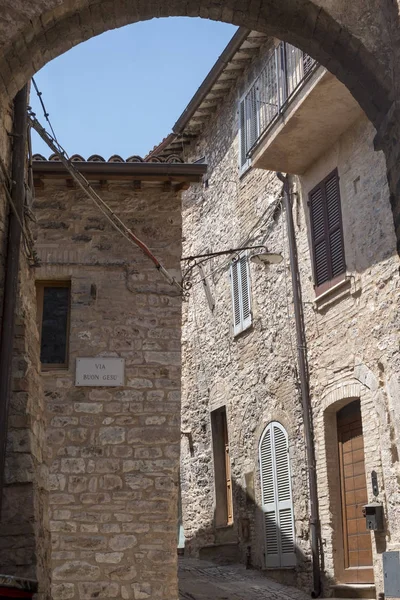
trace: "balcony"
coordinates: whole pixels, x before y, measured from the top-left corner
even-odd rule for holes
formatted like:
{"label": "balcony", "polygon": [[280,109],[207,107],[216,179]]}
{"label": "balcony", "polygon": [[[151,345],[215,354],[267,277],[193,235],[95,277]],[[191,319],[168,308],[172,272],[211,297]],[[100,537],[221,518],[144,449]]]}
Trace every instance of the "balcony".
{"label": "balcony", "polygon": [[316,159],[329,149],[340,136],[363,112],[345,86],[330,73],[302,51],[282,41],[275,49],[263,70],[243,100],[244,114],[242,142],[246,147],[246,160],[250,160],[253,167],[296,174],[303,174]]}

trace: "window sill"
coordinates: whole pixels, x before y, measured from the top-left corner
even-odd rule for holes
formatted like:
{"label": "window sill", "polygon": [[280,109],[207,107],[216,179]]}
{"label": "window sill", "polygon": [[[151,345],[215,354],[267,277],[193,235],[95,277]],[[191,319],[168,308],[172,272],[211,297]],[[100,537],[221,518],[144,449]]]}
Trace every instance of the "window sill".
{"label": "window sill", "polygon": [[233,334],[233,339],[236,340],[240,338],[246,334],[246,333],[250,333],[253,329],[253,323],[250,324],[250,325],[238,332]]}
{"label": "window sill", "polygon": [[69,368],[68,365],[52,365],[54,366],[48,365],[44,366],[42,365],[40,371],[41,375],[52,375],[60,373],[64,374],[69,372]]}
{"label": "window sill", "polygon": [[330,303],[335,301],[349,294],[351,286],[351,277],[346,274],[342,274],[344,275],[334,283],[327,289],[316,296],[317,297],[313,301],[317,308],[323,307]]}

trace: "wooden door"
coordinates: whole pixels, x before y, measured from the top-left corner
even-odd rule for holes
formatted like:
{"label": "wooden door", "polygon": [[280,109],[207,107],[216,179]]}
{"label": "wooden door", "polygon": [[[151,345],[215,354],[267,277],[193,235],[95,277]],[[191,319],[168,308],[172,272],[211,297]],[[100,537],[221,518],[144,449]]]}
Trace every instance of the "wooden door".
{"label": "wooden door", "polygon": [[233,508],[232,491],[231,470],[229,450],[229,446],[228,431],[227,427],[226,412],[225,417],[223,425],[224,439],[225,461],[226,492],[227,514],[227,524],[229,525],[233,523]]}
{"label": "wooden door", "polygon": [[374,583],[372,555],[371,533],[366,530],[366,523],[362,513],[363,506],[368,502],[364,456],[364,445],[360,405],[360,401],[354,401],[338,412],[337,417],[337,423],[339,454],[343,532],[343,568],[340,577],[340,583]]}

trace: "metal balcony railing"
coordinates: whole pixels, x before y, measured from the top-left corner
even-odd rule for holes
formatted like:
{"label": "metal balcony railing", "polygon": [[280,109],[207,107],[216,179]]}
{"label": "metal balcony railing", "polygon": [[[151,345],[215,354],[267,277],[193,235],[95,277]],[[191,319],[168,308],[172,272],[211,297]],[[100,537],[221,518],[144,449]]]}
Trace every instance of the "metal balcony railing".
{"label": "metal balcony railing", "polygon": [[248,92],[243,100],[243,107],[246,123],[244,139],[247,157],[278,116],[283,113],[286,107],[294,95],[302,86],[317,64],[315,60],[301,50],[285,42],[281,42],[269,58],[264,68]]}

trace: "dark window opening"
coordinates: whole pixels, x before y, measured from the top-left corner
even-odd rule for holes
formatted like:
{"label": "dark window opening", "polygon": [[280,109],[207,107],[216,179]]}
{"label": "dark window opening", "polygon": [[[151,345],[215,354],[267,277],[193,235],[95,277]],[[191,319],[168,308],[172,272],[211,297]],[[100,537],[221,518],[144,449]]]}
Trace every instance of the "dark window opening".
{"label": "dark window opening", "polygon": [[40,337],[40,358],[42,365],[63,367],[67,367],[68,359],[68,343],[69,323],[70,301],[70,282],[52,282],[50,283],[37,283],[38,310]]}
{"label": "dark window opening", "polygon": [[215,526],[225,526],[233,524],[233,512],[232,489],[229,449],[228,430],[227,426],[226,409],[223,407],[211,413],[212,436],[213,442],[214,474],[215,494]]}

